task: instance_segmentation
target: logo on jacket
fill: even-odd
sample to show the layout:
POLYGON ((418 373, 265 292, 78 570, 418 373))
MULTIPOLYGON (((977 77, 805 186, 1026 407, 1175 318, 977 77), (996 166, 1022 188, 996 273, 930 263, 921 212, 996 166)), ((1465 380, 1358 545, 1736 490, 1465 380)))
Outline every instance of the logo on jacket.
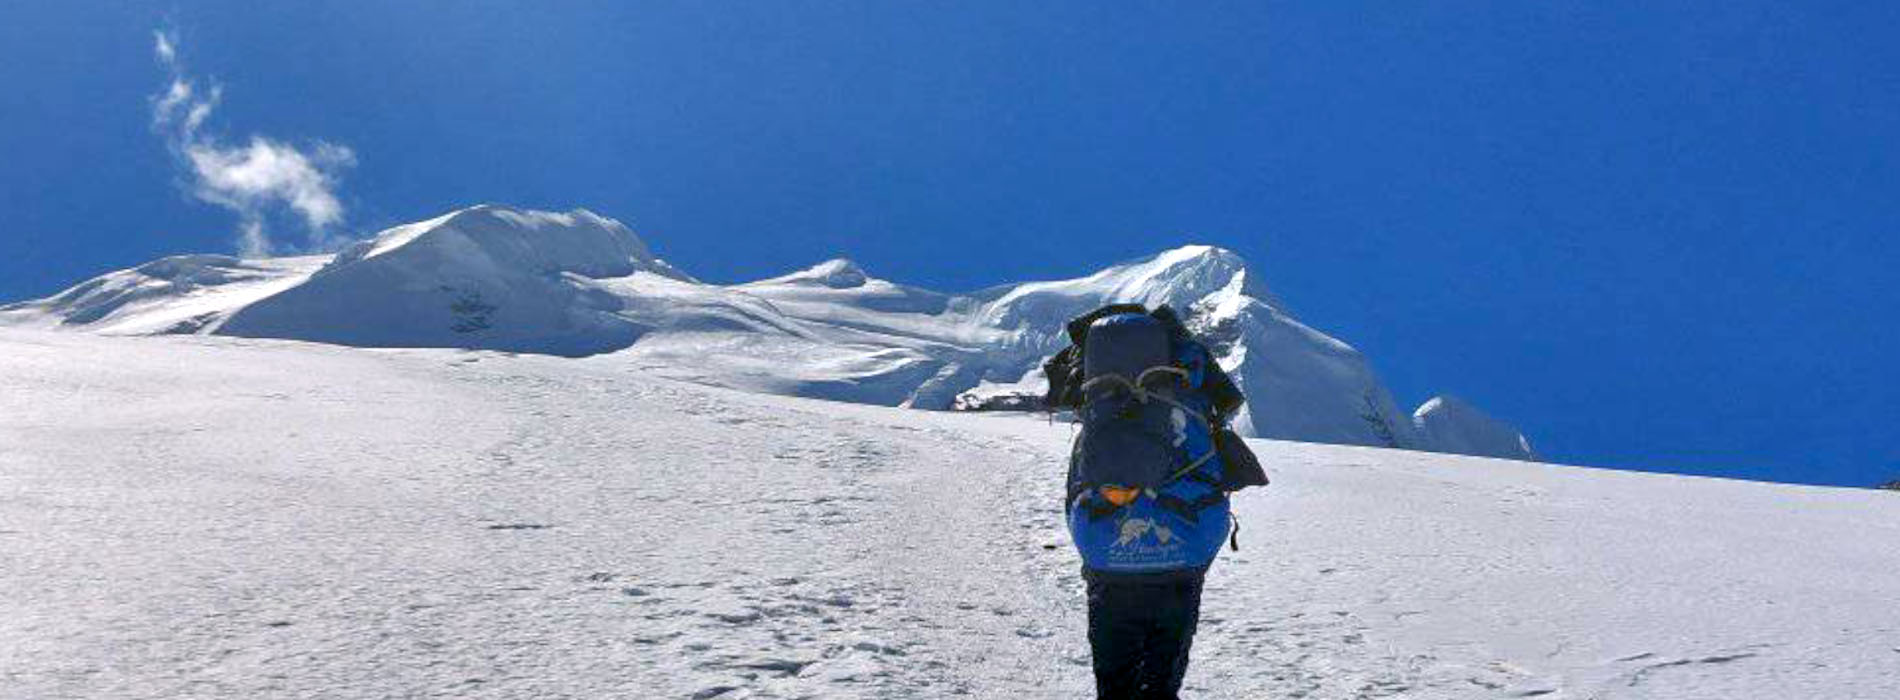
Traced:
POLYGON ((1136 542, 1145 535, 1152 534, 1160 544, 1167 545, 1174 537, 1172 531, 1165 526, 1161 525, 1150 518, 1131 518, 1121 522, 1119 537, 1113 546, 1124 547, 1136 542))

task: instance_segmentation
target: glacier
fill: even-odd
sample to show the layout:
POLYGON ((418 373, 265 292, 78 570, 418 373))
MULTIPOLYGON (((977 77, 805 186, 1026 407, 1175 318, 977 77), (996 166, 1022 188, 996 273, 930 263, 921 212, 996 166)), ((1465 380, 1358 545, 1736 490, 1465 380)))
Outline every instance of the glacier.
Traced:
POLYGON ((879 279, 849 260, 837 259, 774 278, 727 286, 702 282, 656 256, 642 238, 616 220, 581 209, 560 213, 484 204, 389 229, 333 255, 248 259, 206 255, 176 256, 94 278, 50 297, 0 306, 0 325, 128 335, 196 334, 283 339, 375 348, 461 348, 579 357, 605 355, 673 378, 758 392, 921 409, 1017 409, 1034 407, 1044 384, 1039 363, 1066 344, 1065 321, 1108 302, 1174 306, 1204 339, 1250 400, 1233 424, 1246 437, 1401 448, 1533 460, 1538 457, 1522 432, 1466 403, 1435 397, 1409 415, 1400 409, 1365 357, 1352 346, 1296 319, 1241 256, 1219 247, 1192 244, 1114 265, 1080 278, 1001 285, 968 293, 944 293, 879 279))
MULTIPOLYGON (((1087 698, 1092 683, 1079 561, 1067 541, 1060 504, 1071 426, 1020 413, 924 411, 757 393, 669 379, 609 353, 578 357, 454 349, 379 349, 202 334, 133 337, 0 328, 0 697, 37 698, 1026 698, 1087 698)), ((1382 448, 1252 439, 1274 485, 1235 494, 1241 549, 1222 552, 1210 572, 1184 696, 1204 699, 1309 698, 1700 700, 1751 698, 1900 698, 1900 512, 1890 492, 1638 473, 1382 448)))

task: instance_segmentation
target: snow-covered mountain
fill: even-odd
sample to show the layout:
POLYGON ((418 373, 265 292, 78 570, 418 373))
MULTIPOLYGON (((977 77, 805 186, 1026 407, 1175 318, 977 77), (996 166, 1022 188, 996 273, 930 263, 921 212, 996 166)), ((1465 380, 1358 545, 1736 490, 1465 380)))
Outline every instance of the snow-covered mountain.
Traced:
POLYGON ((1064 322, 1103 303, 1124 302, 1174 306, 1205 337, 1251 400, 1234 425, 1248 436, 1535 459, 1528 442, 1518 431, 1465 404, 1433 398, 1408 420, 1360 352, 1292 317, 1252 268, 1233 252, 1210 246, 1187 246, 1112 266, 1082 278, 1005 285, 965 294, 946 294, 878 279, 849 260, 833 260, 787 275, 740 285, 707 285, 661 260, 626 225, 584 210, 553 214, 484 204, 386 231, 333 256, 248 260, 202 255, 173 257, 95 278, 52 297, 0 307, 0 325, 77 329, 113 334, 192 333, 301 340, 367 347, 457 347, 571 356, 607 354, 680 379, 755 391, 926 409, 1021 407, 1042 392, 1041 361, 1065 345, 1064 322))
POLYGON ((1536 460, 1535 452, 1526 438, 1513 427, 1489 416, 1470 404, 1456 397, 1440 395, 1424 403, 1413 413, 1413 426, 1432 450, 1450 453, 1513 459, 1536 460))

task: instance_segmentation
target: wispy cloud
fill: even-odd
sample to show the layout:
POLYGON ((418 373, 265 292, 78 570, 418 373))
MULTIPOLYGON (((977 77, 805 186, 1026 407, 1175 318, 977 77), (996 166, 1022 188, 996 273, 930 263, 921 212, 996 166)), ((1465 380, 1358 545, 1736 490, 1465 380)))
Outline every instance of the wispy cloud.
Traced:
POLYGON ((341 171, 355 164, 354 152, 346 146, 320 141, 303 148, 258 134, 241 143, 231 144, 205 127, 222 98, 222 87, 213 80, 199 81, 183 68, 177 35, 162 29, 154 33, 154 55, 169 77, 167 87, 151 97, 153 125, 186 171, 193 196, 235 212, 239 219, 239 246, 241 254, 251 257, 270 255, 276 247, 267 230, 267 218, 274 212, 287 210, 301 220, 306 230, 306 248, 325 248, 336 242, 329 232, 344 219, 344 207, 336 195, 341 171))

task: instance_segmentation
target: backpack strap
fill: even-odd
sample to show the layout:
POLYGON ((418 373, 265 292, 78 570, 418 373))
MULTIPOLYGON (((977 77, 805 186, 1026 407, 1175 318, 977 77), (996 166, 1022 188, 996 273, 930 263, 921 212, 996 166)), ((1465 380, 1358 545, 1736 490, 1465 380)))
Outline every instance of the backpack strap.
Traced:
POLYGON ((1064 408, 1076 408, 1081 400, 1079 382, 1081 371, 1081 354, 1079 345, 1070 345, 1051 357, 1042 367, 1048 382, 1048 388, 1044 397, 1045 408, 1052 412, 1064 408))
POLYGON ((1157 506, 1174 512, 1191 523, 1197 523, 1199 514, 1206 508, 1211 507, 1227 500, 1227 496, 1221 492, 1217 490, 1192 500, 1185 499, 1171 494, 1159 494, 1154 498, 1157 506))

